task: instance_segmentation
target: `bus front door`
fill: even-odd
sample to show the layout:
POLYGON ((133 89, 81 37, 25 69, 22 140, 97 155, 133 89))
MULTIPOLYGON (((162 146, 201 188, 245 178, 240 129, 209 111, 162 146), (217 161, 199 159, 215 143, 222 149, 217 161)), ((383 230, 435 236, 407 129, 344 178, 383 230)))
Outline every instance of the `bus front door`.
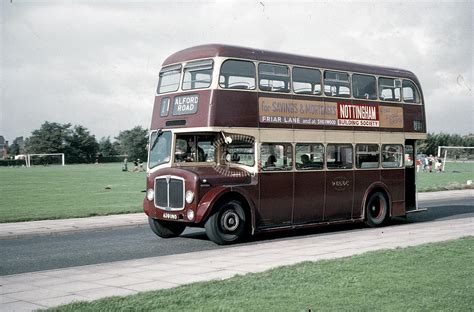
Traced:
POLYGON ((406 140, 405 145, 405 207, 406 211, 417 210, 416 201, 416 167, 415 140, 406 140))

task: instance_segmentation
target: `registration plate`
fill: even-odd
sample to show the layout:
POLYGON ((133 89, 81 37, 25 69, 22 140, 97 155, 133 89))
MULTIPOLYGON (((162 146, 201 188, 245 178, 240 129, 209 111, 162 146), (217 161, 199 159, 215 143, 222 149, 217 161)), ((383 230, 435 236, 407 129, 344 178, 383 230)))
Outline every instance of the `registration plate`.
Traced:
POLYGON ((164 219, 168 219, 177 220, 178 218, 179 217, 175 214, 168 213, 164 213, 163 216, 164 219))

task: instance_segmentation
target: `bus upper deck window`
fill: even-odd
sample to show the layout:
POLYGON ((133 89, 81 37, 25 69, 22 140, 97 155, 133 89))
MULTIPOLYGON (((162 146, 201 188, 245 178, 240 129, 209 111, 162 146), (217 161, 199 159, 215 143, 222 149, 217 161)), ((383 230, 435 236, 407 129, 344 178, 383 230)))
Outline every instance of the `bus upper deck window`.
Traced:
POLYGON ((325 71, 324 74, 324 92, 326 96, 345 97, 350 97, 350 89, 349 74, 345 72, 325 71))
POLYGON ((373 76, 357 74, 352 74, 352 90, 354 98, 363 99, 368 99, 373 100, 377 99, 376 88, 376 78, 373 76))
POLYGON ((240 89, 251 90, 255 89, 256 72, 254 63, 249 61, 233 60, 226 60, 221 67, 219 79, 219 83, 220 87, 230 89, 240 89))
POLYGON ((259 87, 261 91, 279 92, 286 93, 290 92, 290 81, 289 68, 284 65, 279 65, 262 63, 258 65, 259 77, 259 87))
POLYGON ((420 96, 414 83, 408 80, 403 80, 402 85, 403 97, 403 101, 409 103, 420 103, 420 96))
POLYGON ((292 72, 293 88, 294 93, 299 94, 313 94, 317 95, 321 94, 321 73, 319 70, 306 68, 294 67, 292 72))
POLYGON ((174 66, 169 66, 162 69, 159 74, 159 81, 157 90, 157 94, 169 92, 173 92, 178 90, 181 76, 181 65, 172 65, 174 66))
POLYGON ((379 78, 378 80, 379 96, 380 100, 387 101, 400 101, 401 97, 401 82, 399 79, 389 78, 379 78))
POLYGON ((212 78, 213 64, 213 60, 201 60, 187 63, 184 68, 184 73, 182 89, 185 90, 197 89, 208 88, 211 84, 212 78))

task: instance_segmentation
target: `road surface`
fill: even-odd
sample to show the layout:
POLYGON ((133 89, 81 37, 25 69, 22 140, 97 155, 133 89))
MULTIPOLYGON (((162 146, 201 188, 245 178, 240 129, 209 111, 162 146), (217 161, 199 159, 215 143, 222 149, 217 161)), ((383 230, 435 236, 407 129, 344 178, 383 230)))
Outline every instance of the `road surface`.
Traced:
MULTIPOLYGON (((222 248, 226 247, 216 245, 207 238, 203 229, 187 229, 181 237, 170 239, 161 239, 154 235, 147 225, 128 228, 120 228, 45 236, 0 240, 0 275, 5 275, 69 267, 159 256, 222 248)), ((423 207, 427 207, 429 211, 409 215, 407 219, 401 218, 395 219, 390 226, 415 222, 425 222, 474 216, 474 203, 467 199, 453 200, 424 201, 419 204, 423 207)), ((306 235, 323 235, 337 231, 359 231, 365 227, 361 224, 354 225, 332 226, 314 229, 275 233, 262 235, 253 238, 244 244, 257 244, 263 241, 274 240, 286 240, 306 235)))

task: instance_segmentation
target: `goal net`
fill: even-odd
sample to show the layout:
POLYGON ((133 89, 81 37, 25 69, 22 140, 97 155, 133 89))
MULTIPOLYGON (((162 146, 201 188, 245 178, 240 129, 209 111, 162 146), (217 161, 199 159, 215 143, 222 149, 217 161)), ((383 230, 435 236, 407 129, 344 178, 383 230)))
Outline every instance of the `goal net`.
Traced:
POLYGON ((60 165, 64 166, 65 164, 65 157, 64 153, 46 153, 42 154, 27 154, 26 156, 25 163, 26 161, 26 166, 29 167, 36 165, 41 165, 45 166, 50 165, 60 165))

